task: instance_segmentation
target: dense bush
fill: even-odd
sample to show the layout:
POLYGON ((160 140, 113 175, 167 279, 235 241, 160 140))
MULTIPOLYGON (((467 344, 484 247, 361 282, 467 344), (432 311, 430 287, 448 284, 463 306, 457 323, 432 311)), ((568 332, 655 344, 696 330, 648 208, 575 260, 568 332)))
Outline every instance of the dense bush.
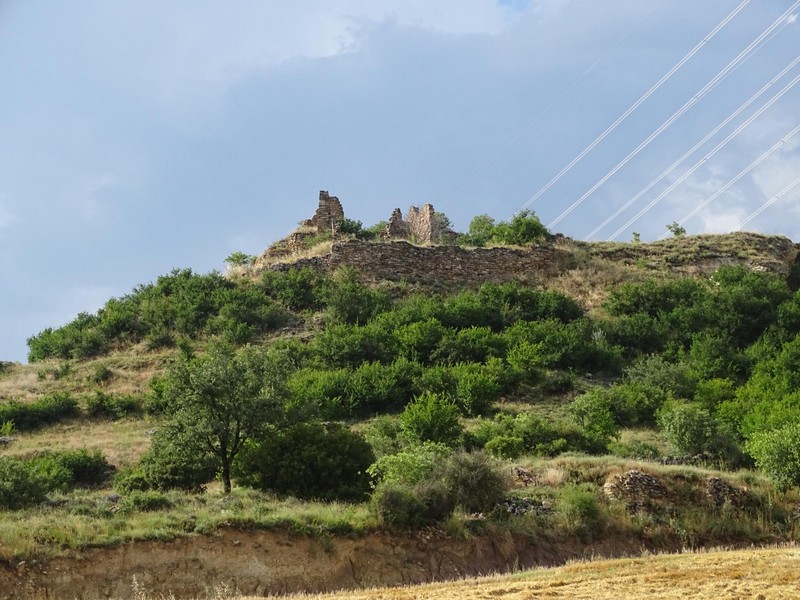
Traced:
POLYGON ((15 428, 21 431, 27 431, 75 417, 79 414, 78 401, 65 392, 59 392, 49 396, 42 397, 35 401, 28 403, 21 403, 13 400, 0 405, 0 422, 13 421, 15 428))
POLYGON ((496 460, 484 452, 480 451, 470 452, 456 451, 442 467, 441 479, 456 505, 469 512, 487 512, 492 510, 504 497, 508 489, 508 481, 500 472, 500 467, 496 460))
POLYGON ((113 419, 119 419, 127 416, 139 414, 143 411, 144 406, 144 402, 142 398, 137 396, 108 393, 98 391, 85 399, 87 416, 94 418, 102 417, 113 419))
POLYGON ((578 426, 558 421, 548 421, 530 413, 525 413, 514 416, 505 414, 498 414, 494 420, 481 422, 478 427, 465 434, 465 445, 469 448, 484 448, 493 455, 502 458, 515 458, 523 454, 543 456, 553 456, 569 451, 578 451, 596 454, 606 450, 607 439, 600 439, 583 430, 578 426))
POLYGON ((421 442, 436 442, 451 446, 456 445, 460 439, 463 429, 460 423, 460 411, 454 402, 445 396, 429 392, 424 392, 407 405, 400 417, 401 426, 404 432, 412 438, 421 442))
POLYGON ((176 270, 158 278, 155 283, 139 286, 130 294, 122 298, 109 300, 94 316, 82 312, 74 321, 58 329, 46 329, 28 340, 29 360, 33 362, 49 358, 86 358, 103 354, 117 346, 146 340, 150 348, 173 345, 179 336, 191 338, 211 334, 219 334, 236 343, 243 343, 256 335, 273 329, 285 322, 286 315, 261 288, 245 280, 234 282, 215 272, 205 275, 194 274, 190 269, 176 270))
POLYGON ((46 453, 30 460, 34 463, 52 461, 64 468, 69 475, 68 486, 95 486, 104 484, 114 470, 100 450, 89 451, 83 447, 83 449, 46 453))
POLYGON ((556 505, 556 510, 564 521, 569 530, 587 536, 597 535, 605 528, 605 516, 597 497, 592 491, 578 486, 570 486, 563 489, 559 495, 556 505))
POLYGON ((16 510, 43 502, 50 488, 48 478, 42 473, 34 469, 24 461, 0 455, 0 508, 11 510, 16 510))
POLYGON ((176 427, 161 427, 152 437, 151 447, 143 457, 138 466, 126 472, 121 473, 115 482, 116 487, 122 491, 156 489, 164 490, 171 489, 178 489, 190 491, 199 491, 209 482, 213 480, 217 472, 218 464, 204 442, 192 432, 176 427))
POLYGON ((487 215, 476 216, 471 222, 469 228, 469 233, 459 237, 459 244, 468 245, 481 247, 491 243, 524 246, 539 242, 547 238, 548 234, 547 229, 532 211, 524 210, 517 213, 510 221, 497 223, 487 215))
POLYGON ((778 486, 783 490, 800 485, 800 423, 795 422, 785 425, 777 430, 756 432, 746 446, 748 452, 755 460, 757 466, 774 479, 778 486))
POLYGON ((291 269, 283 273, 272 271, 265 272, 261 279, 260 286, 270 297, 280 302, 288 308, 295 311, 308 310, 318 310, 324 307, 323 299, 330 282, 329 278, 318 271, 308 268, 301 269, 291 269))
POLYGON ((49 493, 56 491, 64 492, 76 486, 91 486, 103 484, 108 478, 112 470, 105 458, 99 451, 89 452, 84 449, 70 451, 56 452, 47 452, 25 459, 0 456, 0 508, 15 510, 43 502, 49 493))
POLYGON ((426 442, 421 444, 414 444, 394 454, 388 454, 379 458, 368 470, 375 484, 382 483, 388 483, 412 486, 424 480, 432 478, 433 473, 452 453, 452 449, 441 443, 426 442))
POLYGON ((714 454, 719 447, 721 433, 717 421, 706 409, 695 403, 674 403, 665 406, 659 413, 658 422, 663 436, 679 453, 692 456, 706 454, 714 454))
POLYGON ((336 424, 298 423, 286 429, 274 431, 264 438, 251 441, 237 458, 234 468, 234 476, 240 484, 283 495, 289 495, 305 499, 343 500, 356 501, 362 500, 369 493, 369 477, 366 470, 374 461, 372 450, 362 435, 336 424))

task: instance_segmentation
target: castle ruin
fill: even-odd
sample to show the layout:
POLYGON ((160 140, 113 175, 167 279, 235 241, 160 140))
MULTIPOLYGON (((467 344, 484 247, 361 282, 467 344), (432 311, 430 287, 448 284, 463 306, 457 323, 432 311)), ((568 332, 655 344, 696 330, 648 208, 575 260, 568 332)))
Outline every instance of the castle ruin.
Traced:
POLYGON ((313 218, 304 222, 304 226, 312 227, 316 229, 316 234, 331 233, 334 237, 338 230, 341 222, 344 218, 344 210, 337 196, 330 196, 328 191, 322 190, 319 193, 319 205, 313 218))

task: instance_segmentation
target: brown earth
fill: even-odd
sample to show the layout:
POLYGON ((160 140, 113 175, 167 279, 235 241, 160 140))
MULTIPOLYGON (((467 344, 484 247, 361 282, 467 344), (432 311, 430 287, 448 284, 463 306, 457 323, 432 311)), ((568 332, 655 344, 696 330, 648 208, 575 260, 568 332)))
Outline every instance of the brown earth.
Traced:
POLYGON ((124 544, 114 548, 92 549, 71 558, 56 558, 43 563, 25 562, 0 566, 0 599, 67 598, 74 599, 117 598, 148 595, 187 598, 215 596, 220 587, 251 595, 280 594, 407 585, 440 580, 449 580, 534 567, 562 564, 571 559, 598 556, 639 555, 645 548, 633 540, 606 539, 588 544, 540 541, 536 543, 507 534, 487 535, 465 539, 451 539, 436 531, 425 531, 405 536, 373 533, 357 538, 338 537, 313 538, 272 531, 242 531, 228 529, 211 536, 195 536, 167 542, 154 541, 124 544))

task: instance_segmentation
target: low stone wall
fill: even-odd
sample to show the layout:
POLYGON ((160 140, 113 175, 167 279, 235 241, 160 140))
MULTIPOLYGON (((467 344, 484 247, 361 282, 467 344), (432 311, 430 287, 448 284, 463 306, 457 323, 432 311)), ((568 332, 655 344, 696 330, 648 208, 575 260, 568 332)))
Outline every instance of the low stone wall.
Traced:
POLYGON ((351 240, 334 244, 330 258, 330 268, 335 269, 342 265, 356 268, 365 280, 390 280, 429 284, 477 286, 485 282, 504 282, 513 280, 529 283, 535 283, 556 275, 569 267, 573 259, 570 253, 548 246, 539 246, 528 249, 495 248, 483 249, 466 249, 454 246, 441 246, 419 247, 404 241, 397 241, 379 244, 351 240))
POLYGON ((419 247, 404 241, 396 241, 384 243, 371 243, 354 240, 334 243, 331 255, 299 260, 293 263, 271 266, 273 270, 285 271, 291 268, 309 267, 321 271, 332 271, 343 266, 355 268, 364 281, 386 280, 439 285, 478 286, 485 282, 497 282, 518 281, 532 284, 543 281, 571 267, 574 260, 570 252, 549 246, 539 246, 528 249, 494 248, 469 250, 454 246, 441 246, 419 247))

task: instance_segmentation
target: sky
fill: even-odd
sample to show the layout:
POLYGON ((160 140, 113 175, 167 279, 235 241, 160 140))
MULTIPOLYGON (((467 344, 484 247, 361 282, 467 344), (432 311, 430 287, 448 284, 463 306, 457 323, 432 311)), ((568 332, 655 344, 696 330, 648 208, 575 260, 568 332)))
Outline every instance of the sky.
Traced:
MULTIPOLYGON (((709 33, 741 4, 741 0, 455 0, 73 0, 0 0, 0 360, 26 361, 26 339, 47 327, 56 327, 178 267, 204 273, 224 269, 224 259, 235 250, 257 255, 315 212, 319 189, 340 197, 347 216, 369 225, 388 218, 393 210, 430 202, 464 232, 475 214, 506 220, 527 204, 555 232, 582 239, 614 212, 621 213, 593 238, 630 240, 634 231, 644 240, 657 239, 673 221, 680 222, 800 124, 800 83, 707 159, 702 158, 799 73, 800 64, 627 209, 621 208, 800 55, 800 25, 794 0, 753 0, 703 45, 709 33), (700 43, 702 47, 565 174, 536 198, 536 194, 700 43), (559 217, 689 101, 691 108, 564 217, 559 217), (699 99, 697 93, 788 10, 787 16, 749 57, 699 99), (625 223, 670 185, 674 189, 631 225, 625 223)), ((800 175, 800 134, 793 135, 683 225, 690 234, 730 231, 800 175)), ((746 228, 800 240, 800 185, 782 196, 746 228)))

